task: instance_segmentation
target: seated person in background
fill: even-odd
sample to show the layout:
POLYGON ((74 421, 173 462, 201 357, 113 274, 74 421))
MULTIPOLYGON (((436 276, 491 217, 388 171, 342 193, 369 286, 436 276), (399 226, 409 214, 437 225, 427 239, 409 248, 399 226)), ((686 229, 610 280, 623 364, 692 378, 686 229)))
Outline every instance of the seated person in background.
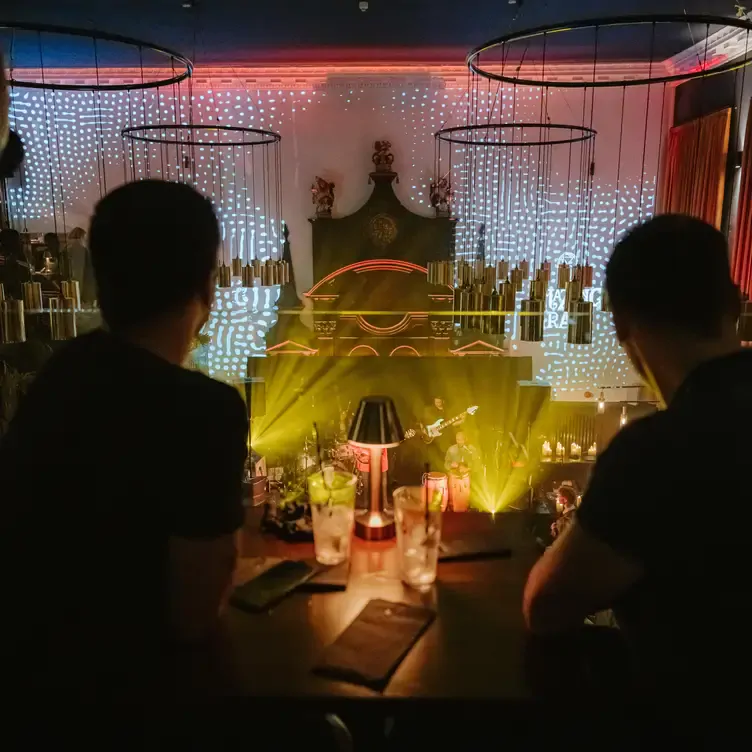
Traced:
POLYGON ((599 459, 574 520, 531 570, 524 597, 524 616, 531 631, 550 633, 577 627, 586 615, 612 606, 633 655, 644 690, 639 700, 648 701, 674 732, 683 724, 696 742, 725 733, 744 717, 733 705, 749 675, 749 643, 746 617, 741 619, 741 605, 748 591, 748 559, 726 511, 750 499, 750 427, 752 423, 752 352, 741 351, 736 331, 740 296, 730 277, 727 245, 723 234, 703 222, 686 216, 662 215, 634 229, 616 246, 606 270, 606 286, 612 302, 616 333, 637 370, 659 398, 665 409, 623 427, 599 459), (701 269, 701 293, 696 303, 686 297, 695 284, 701 269))
POLYGON ((556 538, 564 532, 575 519, 575 514, 580 496, 575 486, 569 481, 564 481, 556 490, 556 506, 557 518, 551 526, 551 533, 552 539, 556 538))
POLYGON ((182 366, 194 337, 208 317, 213 298, 219 230, 210 202, 186 185, 143 180, 120 187, 98 202, 91 224, 91 251, 106 328, 75 339, 55 354, 31 386, 0 445, 0 590, 13 612, 0 625, 2 681, 15 688, 55 688, 84 696, 141 693, 164 651, 177 641, 200 644, 214 632, 235 564, 234 534, 243 522, 241 495, 248 426, 244 404, 236 390, 182 366), (155 285, 152 274, 169 283, 155 285))
POLYGON ((80 292, 82 301, 89 303, 93 302, 96 297, 94 281, 89 251, 85 243, 86 233, 83 228, 77 227, 69 232, 64 254, 71 279, 78 281, 80 286, 80 292))
POLYGON ((43 238, 45 247, 44 258, 49 259, 55 272, 64 276, 62 267, 64 266, 62 262, 61 253, 60 242, 57 234, 53 232, 49 232, 44 234, 43 238))

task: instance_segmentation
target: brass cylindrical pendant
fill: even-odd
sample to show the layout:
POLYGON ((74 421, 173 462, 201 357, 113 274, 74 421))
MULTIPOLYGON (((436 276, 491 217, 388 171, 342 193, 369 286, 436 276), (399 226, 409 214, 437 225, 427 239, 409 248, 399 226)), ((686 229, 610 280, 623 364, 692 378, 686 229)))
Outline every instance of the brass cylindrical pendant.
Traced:
POLYGON ((606 288, 604 285, 601 292, 601 312, 611 312, 612 310, 611 301, 606 288))
POLYGON ((529 262, 525 257, 518 265, 523 275, 523 279, 530 279, 530 266, 529 262))
POLYGON ((530 282, 530 298, 533 299, 542 300, 545 308, 547 287, 547 283, 545 279, 539 271, 537 279, 530 282))
POLYGON ((573 301, 571 308, 568 311, 568 331, 567 340, 569 344, 591 344, 592 340, 593 309, 592 302, 581 300, 573 301))
POLYGON ((500 287, 501 309, 502 310, 507 313, 512 313, 515 311, 516 303, 516 291, 512 283, 508 279, 503 281, 500 287))
POLYGON ((481 310, 484 315, 479 317, 480 330, 482 334, 491 334, 491 325, 492 317, 487 315, 491 309, 491 296, 484 293, 481 297, 481 310))
POLYGON ((454 263, 450 261, 444 261, 443 264, 443 273, 441 283, 449 287, 454 287, 455 281, 455 270, 454 263))
POLYGON ((217 283, 218 287, 222 288, 226 288, 231 287, 231 270, 229 266, 222 264, 217 268, 217 283))
POLYGON ((521 301, 520 332, 520 340, 528 342, 539 342, 543 340, 544 306, 544 301, 540 299, 526 299, 521 301))
POLYGON ((254 271, 254 277, 259 278, 263 275, 261 271, 262 267, 261 261, 257 258, 253 258, 252 264, 254 271))
POLYGON ((63 298, 73 298, 75 310, 81 310, 80 287, 80 283, 76 280, 70 280, 61 282, 61 289, 63 298))
POLYGON ((253 267, 249 264, 245 264, 242 269, 242 287, 253 287, 254 276, 253 267))
POLYGON ((470 319, 469 328, 479 330, 482 328, 482 322, 483 316, 481 314, 484 309, 483 302, 483 294, 480 284, 477 284, 471 292, 470 300, 470 304, 473 314, 470 319))
POLYGON ((22 300, 5 300, 0 303, 0 338, 4 344, 15 343, 21 343, 26 341, 25 323, 24 316, 24 304, 22 300))
POLYGON ((459 261, 457 265, 457 272, 458 286, 462 287, 466 286, 467 282, 466 265, 464 261, 459 261))
POLYGON ((466 288, 460 289, 459 302, 459 310, 462 312, 459 318, 460 329, 464 330, 469 327, 468 317, 466 313, 470 308, 471 292, 466 288))
POLYGON ((37 313, 41 311, 43 307, 42 300, 42 296, 41 283, 37 282, 24 282, 22 285, 24 308, 27 313, 37 313))
POLYGON ((505 317, 502 315, 498 315, 503 309, 503 303, 502 296, 495 292, 488 297, 488 306, 487 310, 495 315, 487 316, 487 333, 493 335, 503 335, 505 331, 505 317))
POLYGON ((231 261, 232 277, 239 278, 242 276, 242 272, 241 259, 238 257, 234 257, 231 261))
POLYGON ((485 265, 483 260, 478 259, 473 262, 473 284, 481 284, 483 279, 485 265))
POLYGON ((1 282, 0 285, 0 303, 2 303, 5 299, 5 293, 4 286, 1 282))
POLYGON ((566 289, 567 285, 570 281, 571 277, 571 271, 570 267, 566 264, 559 264, 557 272, 557 289, 566 289))
POLYGON ((436 262, 432 262, 432 273, 429 282, 434 285, 440 285, 445 284, 445 280, 447 275, 446 268, 446 262, 438 261, 436 262))
POLYGON ((582 284, 583 288, 589 288, 593 286, 593 281, 594 273, 593 266, 587 263, 582 267, 582 284))
POLYGON ((497 264, 497 279, 501 280, 505 280, 509 275, 509 262, 502 259, 497 264))
POLYGON ((486 266, 484 273, 483 286, 485 294, 490 295, 492 290, 496 288, 496 268, 493 266, 486 266))
POLYGON ((519 267, 515 267, 515 268, 511 270, 509 279, 516 292, 522 291, 523 281, 523 275, 522 271, 519 267))
POLYGON ((581 282, 577 279, 572 279, 567 286, 565 300, 565 310, 569 311, 573 304, 582 298, 582 287, 581 282))
POLYGON ((437 262, 429 261, 427 264, 427 278, 428 284, 434 285, 437 284, 437 269, 436 271, 437 262))
POLYGON ((51 335, 52 341, 57 341, 65 339, 64 333, 65 329, 63 320, 62 299, 57 297, 49 299, 49 308, 51 335))
POLYGON ((71 298, 63 298, 63 321, 65 337, 67 339, 72 339, 77 336, 77 332, 75 306, 75 301, 71 298))
POLYGON ((537 277, 545 280, 546 287, 550 283, 551 273, 551 262, 547 261, 542 262, 538 271, 539 273, 537 277))
POLYGON ((453 311, 454 309, 453 324, 453 328, 462 328, 462 316, 460 315, 462 300, 462 288, 454 288, 454 300, 453 311))

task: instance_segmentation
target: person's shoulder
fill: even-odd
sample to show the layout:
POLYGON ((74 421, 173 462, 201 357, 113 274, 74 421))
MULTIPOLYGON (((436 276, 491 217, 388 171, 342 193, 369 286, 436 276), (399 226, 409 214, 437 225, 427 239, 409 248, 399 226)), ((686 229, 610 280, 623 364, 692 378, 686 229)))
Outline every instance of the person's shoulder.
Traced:
POLYGON ((219 417, 245 421, 246 417, 245 403, 237 389, 230 385, 212 378, 200 372, 182 368, 179 377, 181 384, 181 390, 184 395, 192 400, 196 410, 204 414, 212 414, 219 417))
POLYGON ((100 362, 105 348, 105 341, 98 330, 77 337, 57 348, 47 360, 40 372, 40 376, 54 375, 59 371, 75 370, 80 367, 84 369, 88 368, 87 361, 91 360, 95 363, 100 362))
POLYGON ((653 413, 630 422, 625 426, 613 437, 607 449, 607 453, 614 454, 626 451, 637 451, 641 452, 648 451, 657 444, 661 444, 670 439, 675 430, 673 417, 668 411, 657 411, 653 413))

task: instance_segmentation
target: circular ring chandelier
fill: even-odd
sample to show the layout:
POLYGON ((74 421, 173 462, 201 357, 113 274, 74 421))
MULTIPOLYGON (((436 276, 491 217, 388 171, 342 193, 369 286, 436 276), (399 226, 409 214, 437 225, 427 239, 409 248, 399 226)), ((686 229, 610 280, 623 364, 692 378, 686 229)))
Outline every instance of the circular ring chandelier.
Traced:
POLYGON ((590 140, 598 134, 595 129, 586 126, 552 123, 494 123, 456 126, 442 129, 436 132, 435 137, 443 142, 468 146, 527 147, 572 144, 590 140), (525 131, 538 131, 535 137, 526 136, 525 131), (509 131, 513 134, 511 140, 505 138, 505 131, 509 131), (478 137, 473 134, 485 134, 485 138, 478 137), (520 133, 519 139, 514 138, 516 132, 520 133), (569 131, 569 138, 564 135, 565 131, 569 131), (561 137, 555 137, 561 132, 561 137))
MULTIPOLYGON (((467 64, 472 72, 486 79, 523 86, 569 88, 600 88, 681 82, 734 70, 752 63, 752 49, 745 45, 743 59, 723 56, 717 59, 698 58, 697 64, 685 71, 665 74, 653 70, 656 28, 661 24, 680 26, 697 25, 706 27, 706 39, 711 27, 739 29, 748 33, 752 30, 752 22, 745 19, 701 14, 655 14, 590 19, 543 26, 511 33, 488 41, 471 50, 466 59, 467 64), (627 27, 650 26, 650 54, 648 75, 634 78, 612 79, 599 76, 597 71, 598 49, 605 44, 601 34, 602 29, 617 29, 619 34, 627 27), (576 80, 557 80, 546 78, 544 64, 540 77, 523 77, 521 73, 528 60, 527 56, 531 43, 540 41, 544 56, 555 57, 557 44, 575 32, 592 29, 593 68, 592 75, 576 80), (501 71, 490 70, 489 64, 481 61, 481 55, 498 54, 501 71), (513 45, 524 45, 520 58, 510 53, 513 45)), ((582 50, 578 49, 577 55, 582 58, 582 50)))
POLYGON ((122 130, 121 135, 124 139, 159 145, 214 147, 262 146, 280 142, 281 138, 280 134, 267 130, 252 128, 211 124, 181 124, 175 125, 155 124, 129 127, 122 130))
POLYGON ((287 240, 282 218, 280 134, 269 130, 215 123, 162 123, 132 126, 121 129, 122 140, 130 144, 132 178, 149 177, 188 183, 204 194, 214 205, 221 227, 221 245, 219 253, 218 287, 225 290, 238 285, 243 288, 253 287, 256 279, 263 286, 283 285, 290 281, 290 261, 284 257, 287 240))
MULTIPOLYGON (((55 91, 119 92, 151 89, 178 84, 192 75, 193 65, 189 58, 179 53, 159 45, 129 37, 100 31, 52 25, 15 22, 0 22, 0 32, 10 32, 11 43, 5 45, 8 56, 8 66, 11 72, 8 82, 8 86, 55 91), (62 66, 44 59, 43 35, 58 37, 66 37, 73 46, 63 48, 61 60, 71 60, 72 67, 81 67, 80 49, 76 49, 76 41, 84 40, 91 43, 90 53, 92 58, 95 81, 91 82, 63 82, 46 80, 45 69, 62 66), (103 46, 114 45, 131 49, 137 54, 133 66, 141 68, 141 80, 125 83, 101 83, 99 74, 107 50, 103 46), (152 80, 146 80, 144 74, 144 52, 153 54, 156 67, 164 67, 172 73, 152 80), (13 72, 19 67, 30 72, 39 70, 39 78, 17 78, 13 72), (28 51, 24 49, 25 45, 17 39, 17 35, 32 34, 35 38, 28 51)), ((119 65, 123 62, 121 53, 117 56, 119 65)))

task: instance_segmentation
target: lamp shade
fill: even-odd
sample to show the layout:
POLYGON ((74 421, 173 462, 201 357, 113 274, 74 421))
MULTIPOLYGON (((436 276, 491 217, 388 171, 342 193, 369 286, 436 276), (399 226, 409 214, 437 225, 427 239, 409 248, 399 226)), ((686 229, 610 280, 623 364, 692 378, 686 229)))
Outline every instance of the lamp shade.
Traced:
POLYGON ((404 438, 404 434, 393 401, 387 397, 373 396, 361 399, 348 433, 348 441, 357 445, 370 446, 393 447, 399 445, 404 438))

